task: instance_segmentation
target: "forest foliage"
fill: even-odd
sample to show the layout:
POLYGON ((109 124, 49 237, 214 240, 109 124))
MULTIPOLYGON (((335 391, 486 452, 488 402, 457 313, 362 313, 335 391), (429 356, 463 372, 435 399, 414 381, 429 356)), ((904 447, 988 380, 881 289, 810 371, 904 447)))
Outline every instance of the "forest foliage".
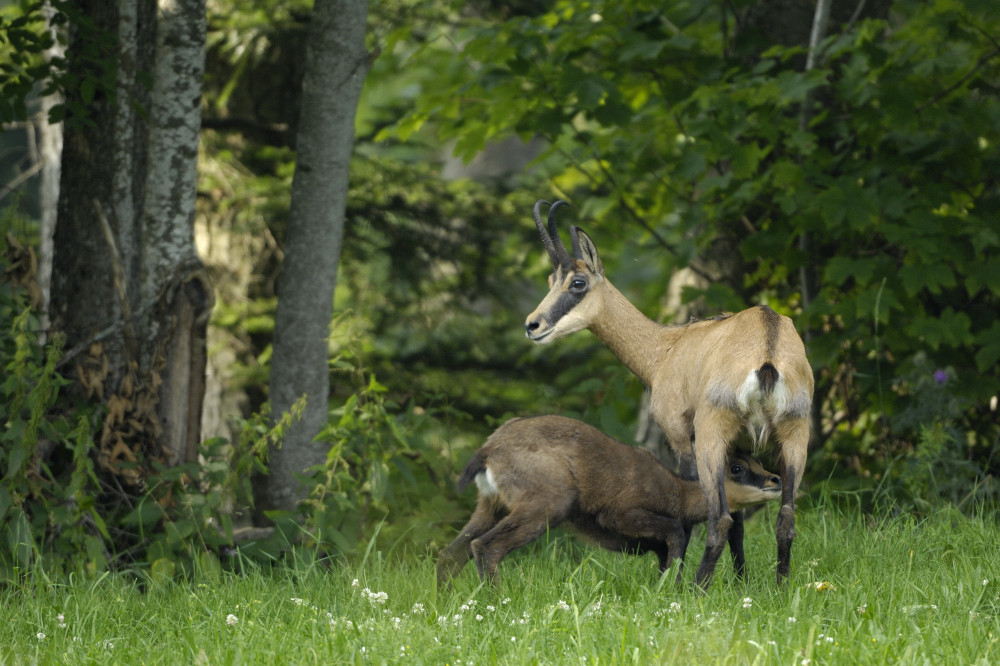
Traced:
MULTIPOLYGON (((946 501, 964 508, 996 506, 1000 443, 996 399, 1000 386, 1000 19, 985 0, 895 1, 887 15, 833 24, 807 72, 806 47, 753 40, 738 18, 751 3, 556 2, 530 6, 400 1, 372 5, 368 39, 376 58, 362 99, 330 348, 331 395, 327 463, 310 476, 311 493, 298 514, 269 516, 280 526, 271 539, 244 548, 270 556, 303 537, 339 553, 371 538, 446 544, 469 502, 454 495, 453 475, 489 431, 510 416, 553 412, 577 416, 628 442, 633 436, 643 387, 600 344, 584 334, 541 349, 523 339, 523 318, 542 296, 548 265, 529 214, 536 198, 570 200, 565 221, 582 225, 595 240, 614 284, 655 320, 672 321, 665 297, 672 274, 688 267, 704 281, 683 291, 704 315, 765 302, 796 321, 817 377, 816 426, 806 482, 860 492, 868 509, 922 511, 946 501), (442 164, 455 156, 467 160, 511 137, 539 147, 534 161, 505 176, 478 180, 446 178, 442 164)), ((208 260, 219 294, 212 325, 236 359, 228 390, 247 396, 230 437, 208 440, 203 466, 165 471, 137 506, 107 506, 103 479, 89 457, 98 408, 59 398, 58 345, 38 350, 24 296, 9 283, 1 288, 3 383, 0 524, 11 546, 4 564, 17 568, 83 551, 92 568, 136 562, 168 568, 218 560, 233 544, 233 509, 242 517, 251 502, 245 478, 266 468, 267 444, 281 435, 264 424, 276 277, 288 211, 307 2, 211 2, 199 186, 200 224, 211 239, 228 238, 245 253, 208 260), (46 466, 44 446, 78 452, 66 468, 46 466)), ((37 239, 32 220, 8 214, 3 228, 29 244, 37 239)))

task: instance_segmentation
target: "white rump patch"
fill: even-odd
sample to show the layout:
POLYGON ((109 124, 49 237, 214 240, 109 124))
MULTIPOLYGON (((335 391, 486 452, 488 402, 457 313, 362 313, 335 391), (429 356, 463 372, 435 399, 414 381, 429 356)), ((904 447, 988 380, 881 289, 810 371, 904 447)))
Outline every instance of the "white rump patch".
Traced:
POLYGON ((488 467, 487 467, 485 472, 481 472, 475 476, 475 481, 480 495, 485 496, 493 495, 498 493, 498 489, 495 483, 492 473, 488 467))
POLYGON ((765 394, 761 388, 759 378, 756 370, 751 370, 738 390, 735 397, 736 407, 746 420, 746 426, 753 441, 753 446, 755 453, 766 441, 769 434, 772 420, 781 418, 787 412, 790 398, 786 382, 780 373, 777 381, 770 394, 765 394))

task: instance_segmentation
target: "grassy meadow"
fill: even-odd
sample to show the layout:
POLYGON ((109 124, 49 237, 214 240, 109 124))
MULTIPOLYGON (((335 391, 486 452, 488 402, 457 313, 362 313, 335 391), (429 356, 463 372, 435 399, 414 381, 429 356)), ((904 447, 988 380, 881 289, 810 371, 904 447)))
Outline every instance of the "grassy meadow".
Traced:
POLYGON ((471 564, 462 571, 450 592, 435 591, 435 553, 408 554, 400 547, 384 552, 372 550, 352 564, 307 560, 265 572, 238 558, 233 566, 243 572, 204 573, 189 581, 144 581, 112 575, 46 580, 36 573, 29 581, 1 589, 0 663, 271 664, 395 663, 462 664, 588 663, 807 664, 988 664, 1000 662, 1000 535, 995 517, 971 518, 946 508, 920 520, 907 515, 879 520, 858 512, 823 506, 804 506, 798 516, 791 585, 778 590, 774 583, 774 506, 761 511, 747 523, 748 580, 736 581, 726 554, 706 594, 689 584, 703 547, 703 530, 696 530, 683 585, 677 586, 671 573, 659 578, 654 557, 631 557, 592 549, 558 530, 502 562, 500 589, 481 587, 471 564))

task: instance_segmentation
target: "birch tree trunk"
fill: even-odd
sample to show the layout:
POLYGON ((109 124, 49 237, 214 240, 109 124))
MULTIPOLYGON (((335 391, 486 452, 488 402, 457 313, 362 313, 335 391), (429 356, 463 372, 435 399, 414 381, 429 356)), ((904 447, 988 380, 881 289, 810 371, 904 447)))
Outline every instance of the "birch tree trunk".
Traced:
POLYGON ((269 476, 261 480, 257 489, 258 508, 292 510, 303 495, 295 476, 326 459, 326 447, 313 441, 327 421, 329 388, 329 331, 342 238, 350 161, 354 136, 354 120, 362 85, 371 63, 364 44, 367 0, 315 0, 307 38, 301 114, 296 141, 297 153, 285 256, 277 287, 278 297, 269 390, 272 412, 276 419, 303 395, 307 398, 302 418, 287 431, 281 448, 271 452, 269 476))
MULTIPOLYGON (((48 313, 52 267, 53 247, 53 236, 56 224, 63 138, 63 124, 49 124, 49 110, 63 101, 58 92, 42 97, 38 130, 40 135, 39 155, 42 162, 39 191, 40 231, 38 280, 42 295, 42 308, 39 343, 45 344, 50 323, 48 313)), ((65 48, 60 38, 59 31, 51 22, 54 11, 50 3, 46 2, 42 10, 49 23, 49 29, 55 39, 53 46, 44 53, 44 58, 49 61, 64 57, 65 48)))
POLYGON ((204 0, 117 0, 81 0, 77 8, 93 22, 74 25, 66 54, 75 81, 106 81, 105 70, 115 68, 114 91, 85 83, 67 92, 67 108, 72 110, 65 127, 58 219, 55 231, 51 307, 53 327, 66 335, 67 361, 75 365, 78 391, 106 402, 109 410, 99 439, 101 467, 137 484, 142 473, 121 464, 127 461, 157 459, 169 465, 196 457, 205 360, 205 331, 213 294, 195 250, 193 233, 196 165, 206 30, 204 0), (150 76, 152 86, 140 84, 140 76, 150 76))

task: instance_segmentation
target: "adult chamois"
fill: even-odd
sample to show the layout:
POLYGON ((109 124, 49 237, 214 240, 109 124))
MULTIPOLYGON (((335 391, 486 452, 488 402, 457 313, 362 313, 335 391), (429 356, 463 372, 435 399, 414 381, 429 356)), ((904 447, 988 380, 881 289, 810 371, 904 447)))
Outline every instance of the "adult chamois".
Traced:
MULTIPOLYGON (((749 431, 756 451, 772 433, 777 441, 783 497, 776 524, 778 583, 787 580, 794 535, 794 503, 806 462, 814 379, 803 344, 790 319, 763 304, 737 313, 677 326, 665 326, 648 319, 609 282, 593 241, 578 227, 570 226, 572 257, 560 241, 553 215, 562 200, 550 205, 547 229, 541 220, 541 200, 534 207, 534 220, 553 265, 548 294, 526 319, 526 337, 537 343, 547 343, 579 330, 589 329, 650 388, 651 412, 678 457, 682 477, 699 479, 708 505, 707 545, 695 579, 706 588, 732 528, 741 544, 742 514, 736 513, 736 525, 725 500, 724 481, 728 448, 743 427, 749 431)), ((742 546, 733 549, 736 571, 742 575, 742 546)))
MULTIPOLYGON (((456 538, 438 557, 438 586, 444 586, 472 558, 482 580, 495 582, 497 566, 508 553, 533 541, 550 528, 566 521, 591 541, 605 548, 638 554, 656 552, 661 573, 669 568, 675 557, 683 557, 687 544, 687 525, 706 520, 709 511, 704 494, 696 481, 683 480, 657 462, 650 452, 619 442, 579 420, 550 415, 510 420, 496 430, 468 462, 458 482, 459 492, 474 480, 480 490, 475 512, 456 538)), ((732 511, 778 498, 781 492, 780 479, 748 456, 732 456, 725 469, 725 498, 732 511)))

